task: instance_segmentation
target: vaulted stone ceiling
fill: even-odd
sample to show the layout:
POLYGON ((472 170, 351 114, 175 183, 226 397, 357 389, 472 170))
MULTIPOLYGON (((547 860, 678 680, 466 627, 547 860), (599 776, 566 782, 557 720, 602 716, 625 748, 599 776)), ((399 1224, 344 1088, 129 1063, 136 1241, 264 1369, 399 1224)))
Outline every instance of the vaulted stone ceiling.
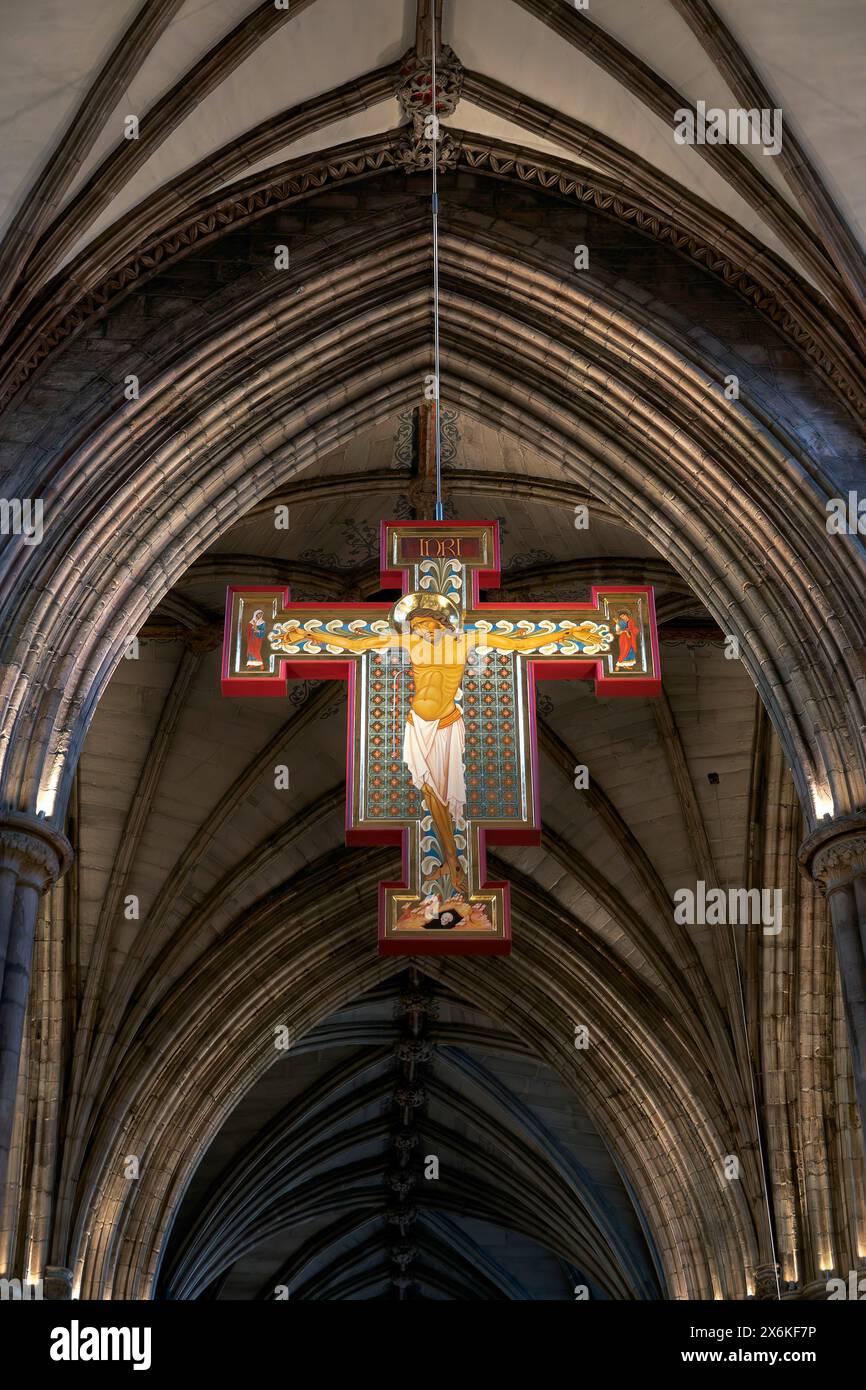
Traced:
POLYGON ((393 1297, 395 1293, 475 1300, 572 1298, 581 1283, 594 1298, 659 1297, 659 1287, 648 1244, 621 1176, 592 1121, 569 1088, 507 1029, 428 982, 419 982, 410 969, 350 1004, 291 1048, 244 1097, 197 1169, 163 1262, 163 1289, 170 1298, 310 1298, 393 1297), (415 1161, 400 1168, 401 1149, 415 1161))
POLYGON ((429 498, 412 432, 431 341, 429 170, 396 94, 404 53, 429 53, 426 2, 297 0, 288 12, 243 1, 22 7, 11 57, 40 45, 43 88, 6 86, 12 159, 0 282, 8 307, 0 377, 5 466, 43 494, 64 570, 9 582, 41 704, 21 707, 3 781, 10 804, 41 810, 70 836, 76 862, 48 899, 39 930, 14 1165, 43 1175, 5 1223, 4 1252, 18 1266, 69 1265, 81 1294, 121 1297, 294 1297, 567 1298, 584 1282, 594 1298, 743 1297, 765 1288, 775 1248, 782 1292, 806 1296, 866 1253, 864 1162, 840 987, 825 900, 796 867, 798 845, 828 807, 842 813, 865 801, 856 701, 832 697, 832 671, 861 672, 850 625, 866 594, 862 558, 826 555, 809 578, 824 494, 861 476, 865 403, 859 85, 834 98, 855 47, 858 7, 836 4, 835 24, 803 44, 812 5, 763 6, 698 0, 594 1, 589 16, 558 0, 445 0, 441 34, 463 69, 440 181, 446 516, 500 519, 508 597, 584 598, 591 583, 624 580, 657 586, 665 689, 660 701, 596 701, 584 683, 549 685, 541 702, 543 845, 499 854, 515 893, 515 946, 510 960, 423 962, 416 976, 375 955, 376 881, 394 874, 392 853, 343 846, 344 696, 340 687, 299 683, 287 702, 222 700, 217 649, 227 582, 286 582, 297 599, 375 596, 378 519, 421 514, 429 498), (696 100, 785 106, 786 158, 731 147, 682 148, 671 139, 672 111, 696 100), (779 937, 674 924, 672 892, 696 882, 785 885, 787 920, 779 937), (395 1224, 395 1131, 414 1113, 419 1154, 439 1157, 439 1179, 417 1178, 395 1224), (403 1099, 406 999, 420 990, 430 1002, 415 1104, 403 1099), (122 1169, 126 1154, 140 1157, 143 1179, 133 1190, 122 1169), (741 634, 743 661, 726 660, 722 634, 741 634), (575 244, 590 246, 590 270, 575 274, 575 244), (121 139, 126 115, 139 114, 139 140, 121 139), (275 273, 274 246, 286 243, 292 267, 275 273), (274 504, 289 505, 290 529, 273 528, 274 504), (274 789, 274 764, 290 767, 289 791, 274 789), (741 1159, 740 1181, 721 1176, 727 1154, 741 1159), (574 789, 575 764, 590 767, 590 790, 574 789), (742 386, 736 407, 722 393, 731 372, 742 386), (573 1030, 585 1022, 594 1043, 577 1052, 573 1030), (574 507, 587 503, 592 524, 575 530, 574 507), (141 400, 123 399, 130 373, 141 382, 141 400), (124 918, 125 895, 138 896, 140 919, 124 918))
POLYGON ((281 496, 290 503, 289 531, 275 531, 270 510, 240 520, 194 564, 141 631, 138 659, 122 661, 100 703, 84 748, 74 799, 80 861, 75 879, 78 967, 94 992, 75 1047, 91 1087, 118 1101, 117 1085, 156 1086, 163 1067, 190 1068, 185 1056, 245 1052, 210 1143, 191 1136, 180 1163, 201 1161, 180 1208, 160 1287, 167 1296, 272 1297, 279 1286, 297 1297, 394 1297, 402 1278, 418 1297, 564 1298, 584 1284, 595 1298, 722 1295, 719 1272, 694 1268, 699 1243, 717 1239, 727 1220, 743 1224, 741 1253, 724 1270, 740 1297, 754 1289, 762 1188, 752 1168, 745 1208, 708 1218, 702 1207, 719 1201, 712 1167, 720 1154, 749 1144, 749 1079, 736 1063, 727 1028, 739 1002, 727 931, 673 926, 669 901, 682 882, 741 883, 759 872, 791 887, 798 937, 740 942, 753 1010, 752 1045, 777 1050, 780 1016, 799 1038, 789 1058, 800 1080, 773 1097, 779 1113, 809 1097, 802 1121, 822 1159, 785 1140, 774 1155, 789 1242, 782 1286, 818 1275, 827 1251, 849 1242, 839 1143, 856 1144, 847 1055, 830 1064, 830 1039, 841 1026, 838 998, 817 1005, 810 992, 832 965, 824 906, 792 868, 803 829, 790 775, 742 664, 725 660, 721 634, 678 576, 637 533, 600 512, 587 532, 577 531, 558 468, 459 412, 446 418, 447 510, 469 520, 498 515, 506 560, 502 596, 545 599, 580 596, 605 575, 657 585, 665 679, 662 701, 598 701, 582 682, 541 687, 543 847, 497 852, 517 899, 513 960, 422 962, 437 1001, 418 1142, 442 1164, 438 1182, 416 1181, 410 1230, 389 1225, 400 1032, 394 1016, 406 969, 375 957, 375 881, 398 870, 392 852, 343 848, 345 697, 341 685, 298 683, 288 701, 225 701, 219 694, 221 607, 227 580, 288 582, 298 600, 378 595, 378 518, 409 513, 411 410, 307 469, 281 496), (707 1222, 687 1254, 659 1248, 649 1191, 665 1182, 687 1183, 689 1219, 707 1222), (803 1250, 789 1171, 817 1162, 822 1176, 821 1247, 803 1250), (649 1135, 686 1127, 701 1135, 688 1178, 649 1135), (473 1074, 469 1096, 459 1105, 450 1089, 455 1046, 473 1074), (636 1152, 632 1134, 648 1097, 662 1109, 636 1152), (559 1232, 549 1189, 566 1183, 560 1202, 579 1226, 559 1232), (281 961, 241 966, 245 935, 281 961), (518 1161, 472 1109, 489 1110, 523 1157, 518 1161), (511 1181, 525 1191, 529 1212, 506 1219, 511 1181), (135 888, 142 920, 122 922, 121 898, 135 888), (589 1054, 574 1050, 574 1027, 588 1023, 595 1043, 589 1054), (286 1025, 293 1041, 286 1054, 274 1050, 273 1029, 286 1025), (574 789, 576 764, 589 766, 590 790, 574 789), (290 789, 274 789, 275 765, 289 766, 290 789), (839 1140, 817 1139, 818 1130, 839 1126, 839 1140), (672 1260, 683 1283, 665 1287, 672 1260), (93 1027, 103 1042, 87 1062, 93 1027))
MULTIPOLYGON (((583 122, 708 200, 783 255, 796 256, 774 225, 780 214, 772 199, 798 207, 797 185, 814 182, 815 209, 800 209, 819 240, 833 200, 862 249, 866 235, 866 180, 861 135, 866 116, 859 70, 865 24, 859 0, 832 0, 818 8, 808 0, 771 0, 757 8, 747 0, 722 0, 712 8, 701 0, 594 0, 584 15, 566 0, 455 0, 445 8, 443 37, 467 68, 508 87, 574 121, 583 122), (750 75, 758 73, 773 101, 756 104, 782 107, 790 141, 803 139, 812 169, 794 174, 795 150, 776 161, 749 147, 736 156, 673 144, 663 112, 673 95, 726 108, 757 103, 741 99, 750 75), (735 175, 741 161, 770 183, 771 203, 757 209, 745 195, 747 171, 735 175), (713 15, 728 29, 710 34, 713 15)), ((415 0, 368 0, 351 6, 336 0, 295 0, 282 11, 245 0, 161 0, 136 17, 136 0, 106 6, 95 0, 36 0, 4 18, 3 118, 6 141, 3 230, 38 186, 48 152, 69 166, 47 212, 70 211, 82 191, 120 150, 125 168, 103 182, 102 209, 71 233, 59 256, 62 262, 142 201, 203 160, 218 176, 217 151, 234 145, 239 166, 216 179, 215 187, 228 186, 257 168, 366 134, 390 129, 400 117, 393 93, 369 102, 369 114, 323 110, 321 129, 299 141, 286 132, 262 158, 242 148, 252 128, 400 59, 415 40, 415 0), (73 150, 67 128, 98 75, 86 129, 73 150), (142 144, 131 161, 122 137, 127 114, 139 115, 142 144), (187 78, 201 64, 195 86, 187 78)), ((460 106, 459 126, 569 156, 575 147, 531 128, 531 112, 518 121, 474 88, 460 106)))

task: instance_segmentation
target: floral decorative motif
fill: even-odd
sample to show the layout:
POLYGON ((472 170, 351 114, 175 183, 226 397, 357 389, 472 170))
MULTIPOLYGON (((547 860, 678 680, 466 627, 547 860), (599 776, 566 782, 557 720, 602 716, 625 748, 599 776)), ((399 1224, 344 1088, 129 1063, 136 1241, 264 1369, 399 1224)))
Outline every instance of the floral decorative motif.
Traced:
MULTIPOLYGON (((429 59, 421 59, 414 48, 405 53, 396 90, 397 99, 404 116, 412 122, 415 141, 421 141, 425 135, 425 122, 432 105, 432 65, 429 59)), ((453 114, 459 101, 463 82, 463 68, 452 49, 447 45, 443 45, 436 64, 436 114, 441 117, 453 114)))

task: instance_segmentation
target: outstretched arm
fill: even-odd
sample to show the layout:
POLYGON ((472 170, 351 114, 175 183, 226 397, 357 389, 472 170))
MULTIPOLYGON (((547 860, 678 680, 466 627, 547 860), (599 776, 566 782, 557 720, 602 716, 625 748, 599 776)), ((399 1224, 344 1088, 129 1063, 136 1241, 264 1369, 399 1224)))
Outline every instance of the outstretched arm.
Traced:
POLYGON ((293 644, 310 641, 359 653, 368 650, 379 649, 392 645, 399 645, 398 635, 390 632, 383 634, 372 634, 361 637, 352 637, 338 633, 333 633, 318 629, 314 632, 307 632, 297 623, 290 623, 283 626, 281 640, 293 644))
POLYGON ((567 627, 521 637, 490 632, 483 637, 479 635, 477 645, 498 649, 528 652, 555 642, 573 641, 592 642, 597 641, 597 633, 590 628, 573 624, 567 627))

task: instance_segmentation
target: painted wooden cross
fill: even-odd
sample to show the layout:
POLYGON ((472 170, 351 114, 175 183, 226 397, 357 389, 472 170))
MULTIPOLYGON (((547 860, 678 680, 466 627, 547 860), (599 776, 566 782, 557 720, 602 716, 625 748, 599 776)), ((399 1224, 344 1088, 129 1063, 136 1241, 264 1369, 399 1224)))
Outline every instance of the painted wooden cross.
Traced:
POLYGON ((379 885, 379 951, 383 954, 508 954, 511 936, 508 883, 487 880, 486 846, 541 842, 534 687, 540 679, 594 678, 597 695, 657 695, 661 682, 652 588, 641 586, 592 587, 590 603, 523 604, 481 602, 480 589, 499 587, 499 524, 406 521, 381 523, 381 587, 401 590, 394 603, 292 604, 288 591, 265 587, 229 587, 221 690, 228 696, 283 696, 295 678, 336 678, 348 680, 347 793, 346 835, 348 844, 400 844, 403 852, 402 880, 379 885))

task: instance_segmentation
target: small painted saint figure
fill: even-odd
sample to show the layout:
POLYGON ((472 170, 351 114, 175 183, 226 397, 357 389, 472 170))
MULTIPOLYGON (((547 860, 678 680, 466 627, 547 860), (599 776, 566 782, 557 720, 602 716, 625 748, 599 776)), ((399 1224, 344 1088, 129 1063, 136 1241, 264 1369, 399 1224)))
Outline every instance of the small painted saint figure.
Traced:
POLYGON ((247 668, 258 669, 264 669, 264 663, 262 656, 261 645, 266 633, 266 627, 263 610, 257 609, 247 627, 246 659, 245 664, 247 668))
POLYGON ((617 620, 613 627, 618 636, 619 649, 615 669, 620 670, 635 668, 637 660, 636 645, 638 638, 638 629, 633 617, 625 611, 621 611, 617 616, 617 620))

